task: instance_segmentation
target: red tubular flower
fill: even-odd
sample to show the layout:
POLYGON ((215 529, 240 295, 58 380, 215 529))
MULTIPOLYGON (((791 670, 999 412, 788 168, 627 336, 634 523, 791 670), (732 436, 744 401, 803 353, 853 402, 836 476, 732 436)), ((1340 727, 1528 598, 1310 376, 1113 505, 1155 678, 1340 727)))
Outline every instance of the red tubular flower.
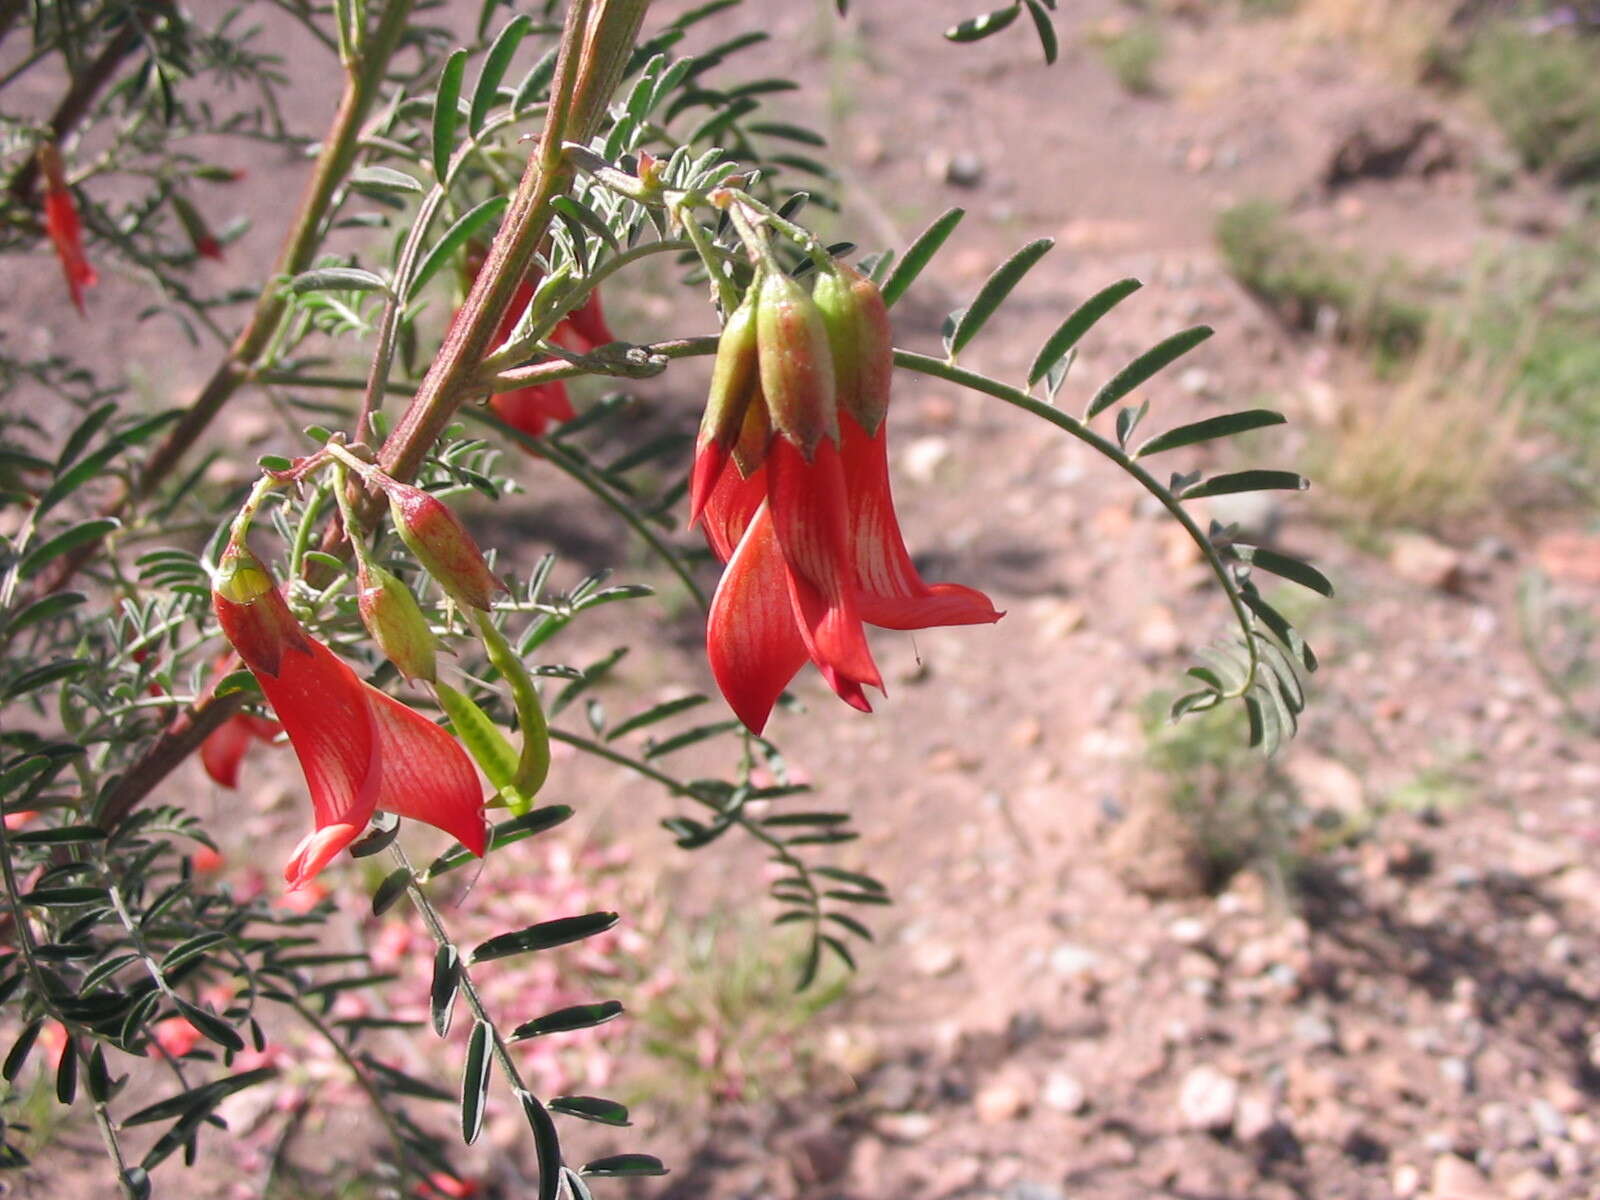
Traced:
MULTIPOLYGON (((768 396, 783 393, 789 413, 771 416, 781 435, 758 442, 754 459, 744 441, 728 446, 729 418, 711 424, 724 430, 719 438, 704 427, 693 479, 702 498, 696 509, 711 548, 727 565, 712 602, 707 627, 708 658, 719 687, 740 721, 760 733, 777 698, 809 658, 841 700, 863 711, 871 711, 864 688, 883 686, 864 634, 863 623, 901 630, 996 622, 1001 615, 983 593, 956 584, 926 584, 909 558, 894 510, 888 471, 885 424, 888 366, 878 362, 850 374, 871 384, 869 396, 856 387, 836 394, 817 382, 830 377, 817 361, 823 351, 801 317, 792 312, 760 335, 761 388, 748 407, 762 409, 768 396), (871 433, 857 416, 865 411, 878 419, 871 433), (803 436, 783 437, 781 425, 788 424, 803 436), (809 454, 805 445, 812 431, 820 431, 809 454), (820 414, 819 395, 829 410, 820 414)), ((868 309, 859 336, 851 339, 852 354, 887 355, 886 317, 868 309)))
POLYGON ((44 211, 46 232, 61 263, 72 301, 81 314, 85 314, 84 290, 98 283, 98 274, 84 254, 80 221, 73 196, 66 184, 60 156, 54 146, 47 143, 39 149, 39 159, 45 181, 44 211))
POLYGON ((222 562, 212 601, 224 633, 256 677, 297 754, 311 792, 316 828, 297 847, 284 872, 292 890, 303 886, 361 833, 376 809, 429 823, 452 835, 479 857, 487 847, 480 785, 467 754, 443 729, 361 680, 352 669, 302 629, 262 565, 243 546, 231 545, 222 562))
MULTIPOLYGON (((575 415, 564 381, 559 380, 492 395, 490 409, 511 426, 532 437, 542 437, 551 422, 571 420, 575 415)), ((533 296, 534 288, 529 282, 520 284, 497 330, 495 342, 500 345, 510 337, 533 296)), ((562 336, 567 326, 564 322, 553 336, 558 343, 580 351, 587 348, 569 344, 562 336)))
POLYGON ((244 756, 255 741, 271 742, 282 728, 277 722, 242 712, 230 718, 206 737, 200 748, 200 760, 208 776, 222 787, 232 789, 237 787, 239 766, 244 756))
POLYGON ((585 345, 579 352, 586 352, 618 340, 610 330, 605 318, 599 291, 597 287, 590 291, 583 304, 569 313, 563 325, 568 326, 585 345))

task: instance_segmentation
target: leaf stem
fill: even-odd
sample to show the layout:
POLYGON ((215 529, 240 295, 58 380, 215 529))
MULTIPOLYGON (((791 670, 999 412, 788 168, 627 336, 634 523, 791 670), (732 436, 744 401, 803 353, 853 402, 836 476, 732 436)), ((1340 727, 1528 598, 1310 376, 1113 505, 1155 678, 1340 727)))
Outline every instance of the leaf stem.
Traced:
POLYGON ((995 397, 1056 426, 1086 444, 1132 477, 1176 519, 1200 550, 1227 597, 1248 649, 1249 660, 1244 679, 1234 688, 1217 692, 1222 699, 1240 699, 1255 685, 1262 659, 1250 611, 1226 560, 1185 507, 1180 499, 1123 449, 1090 429, 1085 423, 1027 394, 1022 390, 934 357, 896 348, 894 352, 895 365, 967 387, 975 391, 995 397))

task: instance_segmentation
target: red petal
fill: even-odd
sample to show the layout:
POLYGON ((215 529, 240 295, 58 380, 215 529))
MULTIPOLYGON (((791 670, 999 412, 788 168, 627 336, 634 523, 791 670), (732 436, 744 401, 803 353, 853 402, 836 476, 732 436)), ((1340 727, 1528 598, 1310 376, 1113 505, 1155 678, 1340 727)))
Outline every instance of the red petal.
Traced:
POLYGON ((618 340, 610 330, 605 319, 599 289, 597 288, 590 292, 583 305, 569 313, 566 322, 578 335, 589 343, 589 349, 610 343, 618 340))
POLYGON ((98 283, 98 274, 88 262, 83 250, 79 217, 70 191, 65 186, 47 188, 44 204, 46 232, 61 263, 72 301, 82 315, 85 311, 83 290, 98 283))
POLYGON ((876 436, 868 436, 852 416, 841 413, 842 459, 850 494, 850 537, 862 619, 881 628, 908 629, 995 622, 1002 615, 982 592, 955 584, 927 585, 921 578, 908 554, 893 505, 888 468, 885 429, 882 425, 876 436))
POLYGON ((225 788, 236 788, 239 764, 255 736, 249 718, 241 715, 230 718, 206 737, 200 748, 200 757, 203 768, 211 779, 225 788))
MULTIPOLYGON (((687 528, 691 529, 700 520, 707 502, 715 485, 727 467, 731 457, 731 447, 721 445, 713 438, 703 443, 698 449, 691 469, 690 484, 690 510, 687 528)), ((725 559, 727 555, 718 555, 725 559)))
POLYGON ((753 518, 765 499, 768 475, 764 465, 745 479, 737 470, 721 470, 711 488, 700 514, 708 544, 720 560, 727 562, 743 538, 753 518))
POLYGON ((480 857, 486 848, 487 832, 483 814, 482 790, 472 763, 458 742, 440 726, 374 687, 363 684, 372 720, 373 739, 371 768, 364 784, 363 804, 370 799, 372 807, 433 825, 455 838, 480 857))
POLYGON ((789 599, 787 577, 768 507, 762 504, 733 552, 711 603, 707 627, 707 657, 720 689, 738 718, 754 732, 761 733, 776 700, 809 656, 795 623, 789 599))
POLYGON ((850 557, 845 479, 836 445, 826 437, 819 442, 813 461, 807 462, 798 448, 782 437, 776 438, 767 461, 769 500, 776 537, 787 569, 791 602, 810 656, 817 664, 854 683, 882 688, 881 678, 872 659, 857 606, 857 589, 850 557))
POLYGON ((365 826, 364 822, 360 825, 345 823, 320 826, 298 843, 285 868, 284 876, 289 885, 289 892, 295 892, 311 884, 314 878, 339 853, 358 837, 365 826))
POLYGON ((490 408, 511 426, 532 437, 542 437, 551 422, 571 420, 575 414, 564 382, 559 380, 491 396, 490 408))
POLYGON ((296 886, 310 878, 367 825, 375 805, 364 787, 371 763, 374 737, 365 684, 323 644, 307 638, 307 649, 285 649, 277 677, 257 673, 262 690, 289 737, 307 780, 317 831, 298 847, 285 876, 296 886))

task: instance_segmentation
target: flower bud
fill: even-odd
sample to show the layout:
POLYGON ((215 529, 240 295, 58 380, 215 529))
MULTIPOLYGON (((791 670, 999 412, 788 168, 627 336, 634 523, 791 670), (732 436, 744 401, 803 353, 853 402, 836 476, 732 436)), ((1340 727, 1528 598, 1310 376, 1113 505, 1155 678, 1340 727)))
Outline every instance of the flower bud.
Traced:
POLYGON ((243 543, 230 542, 221 559, 214 581, 213 606, 225 636, 251 670, 274 677, 279 674, 283 650, 289 648, 305 651, 308 647, 304 631, 288 608, 271 574, 243 543))
POLYGON ((720 335, 710 388, 696 444, 696 455, 691 476, 690 525, 696 522, 713 485, 727 463, 731 449, 739 439, 750 404, 760 391, 756 320, 756 287, 752 286, 741 303, 728 318, 720 335))
POLYGON ((196 207, 183 195, 175 193, 170 197, 174 210, 194 249, 197 256, 220 261, 224 258, 222 246, 196 207))
POLYGON ((358 605, 363 624, 385 655, 409 681, 421 678, 433 682, 436 678, 437 640, 409 588, 395 575, 374 563, 363 562, 358 565, 358 605))
POLYGON ((834 364, 838 408, 854 417, 869 436, 875 435, 887 412, 892 371, 892 337, 887 310, 877 285, 869 278, 848 265, 835 263, 832 270, 821 272, 812 293, 828 333, 834 364))
POLYGON ((797 447, 808 461, 814 457, 819 442, 826 436, 837 443, 839 436, 832 357, 827 331, 816 305, 801 285, 782 272, 770 271, 760 283, 757 310, 757 336, 761 383, 772 423, 777 433, 797 447))
POLYGON ((505 588, 490 572, 476 543, 450 508, 426 491, 392 480, 380 482, 389 499, 392 518, 403 541, 423 566, 455 601, 461 605, 486 611, 490 609, 492 596, 505 588))

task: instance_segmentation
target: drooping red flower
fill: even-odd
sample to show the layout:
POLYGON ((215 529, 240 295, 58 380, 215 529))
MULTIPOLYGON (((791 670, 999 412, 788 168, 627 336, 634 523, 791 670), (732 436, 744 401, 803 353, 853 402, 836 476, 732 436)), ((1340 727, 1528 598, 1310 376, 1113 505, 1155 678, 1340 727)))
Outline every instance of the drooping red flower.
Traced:
POLYGON ((39 149, 39 158, 45 182, 44 211, 46 232, 61 263, 72 301, 81 314, 85 315, 84 290, 98 283, 98 273, 88 261, 83 250, 81 224, 74 199, 66 183, 61 159, 54 146, 47 143, 39 149))
POLYGON ((277 722, 247 713, 241 713, 230 718, 206 737, 200 748, 200 760, 208 776, 222 787, 233 789, 238 786, 238 773, 240 764, 251 745, 257 741, 270 743, 277 735, 281 728, 277 722))
MULTIPOLYGON (((551 422, 571 420, 575 415, 564 381, 559 380, 492 395, 490 402, 491 410, 508 424, 531 437, 543 436, 551 422)), ((501 344, 509 338, 533 297, 534 289, 530 282, 520 284, 496 332, 495 344, 501 344)), ((552 340, 571 349, 579 349, 575 339, 566 337, 567 323, 563 322, 552 336, 552 340)))
POLYGON ((224 633, 254 675, 297 754, 311 794, 316 828, 296 848, 284 872, 292 890, 305 884, 362 832, 376 809, 435 825, 481 857, 486 845, 481 788, 470 759, 455 740, 439 726, 361 680, 351 668, 299 626, 265 568, 243 547, 234 543, 224 555, 212 600, 224 633))
POLYGON ((730 354, 758 357, 758 370, 719 358, 712 397, 693 476, 693 506, 713 550, 727 565, 711 604, 707 628, 708 656, 714 677, 736 715, 756 733, 762 729, 777 698, 808 659, 837 695, 853 707, 870 712, 865 687, 883 688, 862 624, 903 630, 995 622, 1001 615, 983 593, 956 584, 926 584, 908 556, 892 501, 886 446, 887 365, 856 369, 859 354, 887 355, 888 339, 864 336, 887 323, 873 310, 858 318, 865 331, 849 343, 850 359, 821 340, 829 330, 812 322, 794 283, 784 278, 760 293, 761 306, 774 296, 783 309, 751 339, 736 313, 727 326, 735 335, 730 354), (717 391, 718 380, 744 380, 745 395, 717 391), (849 370, 850 390, 835 391, 834 366, 849 370), (750 417, 765 410, 771 422, 750 417))

